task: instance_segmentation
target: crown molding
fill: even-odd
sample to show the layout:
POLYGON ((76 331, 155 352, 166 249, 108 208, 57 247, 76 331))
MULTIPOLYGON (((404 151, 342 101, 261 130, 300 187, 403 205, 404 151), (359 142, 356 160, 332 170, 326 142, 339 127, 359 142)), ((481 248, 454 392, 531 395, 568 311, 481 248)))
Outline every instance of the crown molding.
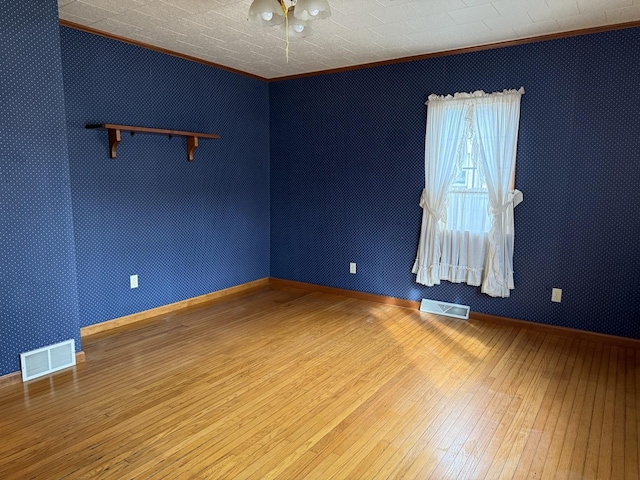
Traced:
POLYGON ((529 37, 481 45, 461 48, 432 53, 422 54, 375 62, 314 72, 271 78, 266 81, 270 82, 281 81, 334 73, 338 73, 342 72, 395 64, 440 57, 470 53, 527 44, 567 38, 624 29, 640 27, 640 21, 634 21, 623 23, 568 31, 538 36, 529 37))
POLYGON ((571 37, 587 35, 617 30, 640 27, 640 21, 636 21, 596 27, 592 27, 550 34, 523 38, 475 46, 430 53, 416 55, 381 61, 313 72, 270 78, 266 78, 212 62, 142 42, 123 37, 65 20, 60 19, 58 23, 62 26, 97 35, 130 44, 162 53, 227 71, 269 83, 335 73, 389 65, 446 56, 470 53, 527 44, 561 39, 571 37))
POLYGON ((226 66, 174 51, 135 40, 130 39, 79 24, 62 19, 59 19, 59 25, 65 27, 115 40, 161 53, 208 66, 220 69, 262 81, 268 81, 267 78, 252 74, 226 66))

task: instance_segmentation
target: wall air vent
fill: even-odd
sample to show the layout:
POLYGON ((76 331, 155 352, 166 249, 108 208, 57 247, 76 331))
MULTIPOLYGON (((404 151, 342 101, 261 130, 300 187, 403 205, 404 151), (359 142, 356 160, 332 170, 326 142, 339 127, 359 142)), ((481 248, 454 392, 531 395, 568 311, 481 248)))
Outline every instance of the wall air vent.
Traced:
POLYGON ((75 347, 75 341, 72 339, 59 343, 44 347, 20 354, 21 361, 22 377, 23 381, 27 381, 74 365, 76 364, 75 347))
POLYGON ((461 319, 468 320, 470 307, 464 305, 449 303, 434 300, 422 299, 420 307, 420 311, 434 314, 447 316, 461 319))

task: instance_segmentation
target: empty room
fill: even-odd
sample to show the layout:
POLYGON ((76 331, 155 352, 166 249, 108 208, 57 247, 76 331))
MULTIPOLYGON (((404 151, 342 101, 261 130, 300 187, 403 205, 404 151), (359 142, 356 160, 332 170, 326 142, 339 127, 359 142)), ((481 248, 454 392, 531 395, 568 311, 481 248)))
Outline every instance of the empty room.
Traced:
POLYGON ((640 0, 0 0, 0 479, 152 478, 219 479, 640 479, 640 195, 640 0))

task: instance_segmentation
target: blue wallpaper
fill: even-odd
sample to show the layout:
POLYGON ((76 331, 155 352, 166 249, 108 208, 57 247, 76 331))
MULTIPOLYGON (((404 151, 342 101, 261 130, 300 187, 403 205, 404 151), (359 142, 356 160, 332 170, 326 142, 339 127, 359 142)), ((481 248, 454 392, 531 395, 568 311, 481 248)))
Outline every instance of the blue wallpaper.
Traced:
POLYGON ((56 0, 21 2, 0 0, 0 328, 0 375, 19 370, 19 353, 74 337, 79 351, 78 303, 66 133, 57 8, 56 0))
POLYGON ((637 156, 640 149, 640 95, 637 88, 640 71, 640 29, 637 28, 278 82, 270 84, 271 172, 271 276, 409 299, 429 298, 471 305, 473 311, 635 338, 640 338, 640 296, 636 291, 640 278, 640 256, 635 245, 640 235, 640 163, 637 156), (515 288, 510 298, 496 299, 481 294, 479 288, 446 282, 430 288, 418 285, 410 271, 414 261, 421 220, 419 197, 424 184, 424 142, 427 95, 479 90, 493 91, 523 86, 516 185, 524 194, 524 201, 516 210, 515 288), (550 302, 552 287, 563 288, 562 304, 550 302), (349 262, 357 262, 357 275, 349 275, 349 262))
POLYGON ((80 320, 82 327, 269 276, 269 100, 267 83, 112 40, 66 28, 61 28, 62 54, 77 265, 80 320), (106 131, 85 129, 86 123, 111 123, 220 134, 221 140, 200 139, 193 162, 186 162, 185 138, 123 133, 116 159, 110 159, 106 131), (130 290, 129 275, 139 274, 139 288, 130 290))
POLYGON ((80 350, 79 327, 88 325, 269 276, 418 300, 423 297, 468 304, 476 311, 640 339, 640 296, 635 293, 640 274, 640 255, 635 245, 640 233, 639 165, 640 129, 637 80, 640 76, 640 28, 272 83, 260 81, 70 29, 58 28, 56 0, 0 1, 0 306, 0 375, 19 370, 19 352, 74 337, 80 350), (423 183, 425 101, 428 94, 482 89, 488 91, 524 86, 516 184, 526 199, 516 210, 516 288, 509 299, 495 299, 480 294, 478 288, 447 283, 429 288, 416 284, 411 271, 422 217, 418 202, 423 183), (85 130, 85 124, 105 122, 220 133, 221 140, 201 140, 192 163, 185 161, 185 139, 123 134, 117 159, 108 159, 107 132, 85 130), (563 303, 550 303, 551 287, 563 288, 563 303), (129 289, 130 274, 139 274, 140 288, 129 289), (358 263, 358 274, 348 274, 349 261, 358 263))

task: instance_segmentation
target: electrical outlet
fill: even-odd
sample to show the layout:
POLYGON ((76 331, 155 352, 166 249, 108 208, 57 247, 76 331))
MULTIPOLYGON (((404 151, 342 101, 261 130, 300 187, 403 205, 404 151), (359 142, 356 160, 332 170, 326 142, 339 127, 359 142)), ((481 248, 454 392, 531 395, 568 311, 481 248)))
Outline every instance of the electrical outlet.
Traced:
POLYGON ((352 274, 356 274, 356 264, 355 262, 351 262, 350 265, 350 273, 352 274))
POLYGON ((561 303, 562 299, 562 289, 557 288, 553 288, 552 291, 551 301, 557 303, 561 303))
POLYGON ((138 288, 138 275, 136 274, 134 275, 130 275, 130 287, 131 289, 138 288))

